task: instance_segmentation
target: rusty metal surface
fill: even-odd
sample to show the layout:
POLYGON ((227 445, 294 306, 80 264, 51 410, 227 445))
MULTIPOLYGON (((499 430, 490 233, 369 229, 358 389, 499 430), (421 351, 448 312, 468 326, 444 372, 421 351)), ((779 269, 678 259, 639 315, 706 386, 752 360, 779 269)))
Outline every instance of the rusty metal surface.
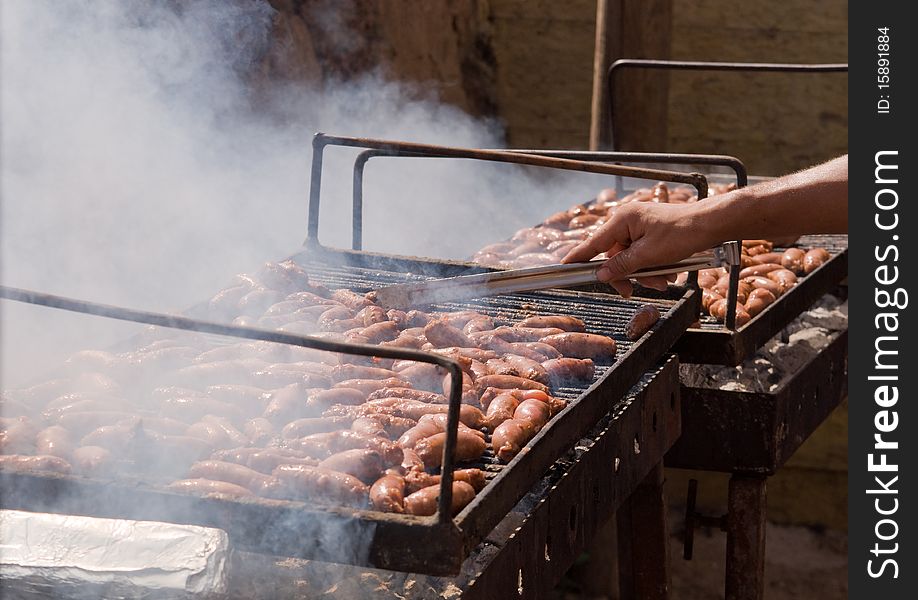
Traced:
POLYGON ((725 590, 725 600, 761 600, 764 596, 765 541, 766 511, 766 476, 734 474, 729 481, 728 501, 725 590))
POLYGON ((838 333, 831 343, 797 372, 789 375, 775 393, 734 392, 714 389, 682 387, 682 410, 683 434, 667 455, 666 466, 673 467, 728 472, 743 472, 770 475, 780 468, 841 401, 846 391, 847 331, 838 333))
POLYGON ((662 462, 654 466, 625 504, 616 512, 619 555, 619 593, 621 598, 639 598, 649 600, 666 600, 670 596, 671 585, 669 548, 670 544, 664 492, 664 473, 662 462))

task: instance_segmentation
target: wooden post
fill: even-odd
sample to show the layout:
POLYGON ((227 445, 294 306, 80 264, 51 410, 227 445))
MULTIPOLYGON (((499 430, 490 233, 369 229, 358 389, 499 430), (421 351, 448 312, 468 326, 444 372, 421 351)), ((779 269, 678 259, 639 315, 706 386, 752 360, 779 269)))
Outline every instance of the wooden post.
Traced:
POLYGON ((642 71, 627 69, 617 74, 616 98, 609 98, 607 76, 609 66, 616 60, 622 58, 647 58, 666 59, 671 56, 673 0, 597 0, 596 44, 594 50, 594 66, 590 145, 593 150, 612 149, 639 151, 665 151, 667 139, 668 94, 669 73, 665 71, 642 71), (610 124, 610 102, 614 103, 614 115, 610 124))

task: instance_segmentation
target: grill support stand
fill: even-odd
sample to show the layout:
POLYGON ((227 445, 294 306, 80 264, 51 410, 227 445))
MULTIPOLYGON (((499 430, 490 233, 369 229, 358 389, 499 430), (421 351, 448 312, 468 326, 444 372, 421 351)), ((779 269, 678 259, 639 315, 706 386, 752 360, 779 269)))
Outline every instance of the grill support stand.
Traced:
POLYGON ((766 475, 734 473, 729 480, 727 527, 725 594, 726 600, 762 600, 764 595, 765 537, 766 515, 766 475))
POLYGON ((658 463, 645 478, 628 500, 616 513, 618 547, 619 598, 639 598, 649 600, 668 600, 671 587, 671 577, 669 569, 669 535, 666 517, 666 506, 663 487, 664 475, 662 463, 658 463))

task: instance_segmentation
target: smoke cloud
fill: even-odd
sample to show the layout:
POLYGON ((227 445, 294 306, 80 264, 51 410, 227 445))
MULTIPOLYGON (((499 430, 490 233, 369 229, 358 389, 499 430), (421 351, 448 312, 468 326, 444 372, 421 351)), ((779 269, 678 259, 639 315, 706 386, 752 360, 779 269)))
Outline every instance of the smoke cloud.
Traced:
MULTIPOLYGON (((268 45, 273 9, 263 0, 219 0, 91 2, 80 0, 8 0, 0 6, 2 157, 2 233, 0 270, 4 284, 155 310, 176 311, 209 297, 235 273, 254 270, 264 260, 279 259, 295 251, 305 235, 311 135, 316 131, 474 147, 500 147, 503 133, 497 123, 475 119, 420 92, 423 86, 394 83, 378 72, 315 89, 288 84, 254 90, 253 76, 268 45)), ((586 198, 602 184, 579 176, 575 190, 571 178, 467 161, 376 159, 367 166, 365 245, 366 249, 458 259, 553 210, 586 198)), ((79 348, 101 348, 136 331, 137 327, 2 302, 2 387, 22 384, 79 348)), ((322 243, 342 247, 350 245, 351 151, 330 150, 323 183, 322 243)))

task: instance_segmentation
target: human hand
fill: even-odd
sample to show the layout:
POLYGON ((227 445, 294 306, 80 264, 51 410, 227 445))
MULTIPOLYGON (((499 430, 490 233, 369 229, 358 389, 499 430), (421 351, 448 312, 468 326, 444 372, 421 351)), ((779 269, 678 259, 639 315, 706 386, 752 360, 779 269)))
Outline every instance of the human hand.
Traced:
MULTIPOLYGON (((679 261, 714 245, 718 240, 711 240, 698 206, 702 203, 684 204, 673 204, 642 202, 633 202, 624 205, 588 239, 574 248, 562 259, 563 263, 587 261, 606 251, 609 257, 597 272, 598 280, 611 284, 623 297, 630 297, 633 287, 627 276, 640 269, 679 261)), ((656 289, 665 290, 670 279, 659 276, 638 279, 642 285, 656 289)))

